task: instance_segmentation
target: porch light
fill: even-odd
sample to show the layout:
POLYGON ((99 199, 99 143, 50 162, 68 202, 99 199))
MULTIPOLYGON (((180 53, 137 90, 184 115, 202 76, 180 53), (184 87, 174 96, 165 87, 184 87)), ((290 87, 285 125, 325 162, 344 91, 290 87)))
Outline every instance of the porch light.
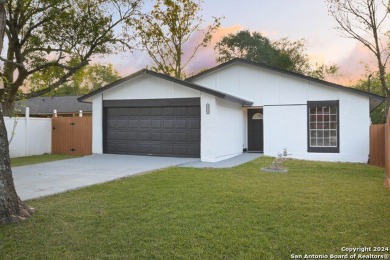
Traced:
POLYGON ((206 105, 206 114, 210 114, 210 105, 208 102, 206 105))
POLYGON ((53 117, 57 117, 57 110, 55 108, 53 111, 53 117))
POLYGON ((79 110, 79 117, 83 117, 83 111, 81 110, 79 110))

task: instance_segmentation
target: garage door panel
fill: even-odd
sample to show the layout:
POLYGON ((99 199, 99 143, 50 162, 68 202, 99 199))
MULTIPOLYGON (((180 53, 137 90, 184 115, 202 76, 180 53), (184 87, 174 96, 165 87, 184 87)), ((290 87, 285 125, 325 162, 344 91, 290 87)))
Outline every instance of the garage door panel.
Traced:
POLYGON ((188 114, 186 115, 191 116, 195 116, 200 117, 200 109, 197 107, 188 107, 188 114))
POLYGON ((178 116, 187 116, 187 114, 188 108, 186 107, 179 107, 175 108, 175 115, 178 116))
POLYGON ((152 108, 139 108, 139 114, 138 112, 137 116, 151 116, 152 114, 152 108))
MULTIPOLYGON (((104 141, 103 145, 105 153, 132 154, 164 156, 191 157, 200 157, 200 99, 197 106, 192 101, 191 105, 187 105, 181 101, 180 105, 175 105, 175 101, 170 101, 169 106, 165 107, 160 107, 153 105, 149 107, 104 107, 104 141)), ((153 102, 148 104, 155 104, 153 102)))
POLYGON ((128 132, 127 136, 128 138, 128 140, 136 141, 139 140, 139 132, 128 132))
POLYGON ((151 136, 151 141, 162 141, 162 134, 160 133, 152 133, 151 136))
POLYGON ((150 128, 150 120, 139 120, 139 124, 140 128, 150 128))
POLYGON ((188 127, 191 129, 200 129, 200 121, 195 119, 189 119, 188 122, 188 127))
POLYGON ((187 142, 187 133, 183 132, 185 133, 176 133, 175 136, 175 141, 178 142, 187 142))
POLYGON ((185 119, 177 119, 179 120, 175 120, 175 128, 178 129, 186 129, 187 127, 187 120, 185 119))
POLYGON ((151 126, 153 129, 153 130, 157 129, 161 129, 162 127, 162 123, 164 123, 160 120, 151 120, 151 126))
POLYGON ((189 147, 188 153, 189 155, 189 157, 195 157, 199 156, 200 152, 200 148, 198 147, 189 147))
POLYGON ((164 137, 163 137, 164 139, 163 140, 168 142, 172 142, 172 144, 175 140, 175 136, 174 133, 164 133, 164 137))
POLYGON ((147 132, 142 132, 138 135, 140 136, 139 140, 142 141, 147 141, 151 140, 151 133, 147 132))
POLYGON ((151 145, 150 148, 150 154, 160 154, 158 155, 162 154, 162 150, 161 145, 157 144, 159 145, 151 145))
POLYGON ((200 141, 200 138, 199 134, 195 133, 189 133, 188 136, 188 142, 197 143, 201 142, 200 141))
POLYGON ((139 120, 133 119, 128 119, 127 122, 128 127, 131 128, 138 128, 139 126, 139 120))
POLYGON ((150 144, 148 143, 140 143, 138 149, 139 147, 138 152, 141 154, 150 154, 149 150, 150 144))
POLYGON ((170 119, 164 119, 164 129, 174 129, 174 120, 170 119))
POLYGON ((175 111, 174 108, 175 107, 165 107, 163 108, 162 109, 162 116, 174 116, 175 111))

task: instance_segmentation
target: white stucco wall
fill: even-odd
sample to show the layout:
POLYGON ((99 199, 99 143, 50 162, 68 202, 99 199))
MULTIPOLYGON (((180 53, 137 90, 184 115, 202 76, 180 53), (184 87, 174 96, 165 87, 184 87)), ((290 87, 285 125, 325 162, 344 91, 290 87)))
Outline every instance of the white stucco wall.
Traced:
POLYGON ((241 105, 233 102, 220 99, 212 95, 198 91, 182 85, 146 74, 123 83, 101 94, 95 95, 92 100, 93 106, 93 142, 92 147, 93 153, 99 154, 103 153, 103 100, 143 99, 159 99, 182 98, 200 98, 201 102, 201 160, 212 162, 222 160, 233 156, 242 152, 242 139, 235 136, 242 136, 242 116, 241 105), (210 104, 210 114, 206 114, 206 104, 210 104), (230 126, 232 121, 234 121, 233 127, 230 126))
POLYGON ((202 109, 202 133, 201 160, 207 162, 215 162, 227 159, 235 156, 243 152, 243 139, 238 137, 243 136, 244 132, 243 124, 244 124, 241 104, 236 103, 219 98, 203 93, 202 98, 201 111, 202 109), (210 114, 206 114, 206 103, 210 103, 210 114))
MULTIPOLYGON (((370 123, 369 110, 369 99, 364 96, 323 85, 308 80, 295 77, 281 73, 244 64, 236 63, 195 80, 194 83, 206 86, 245 99, 253 101, 255 106, 264 108, 264 154, 272 156, 276 156, 285 147, 293 157, 302 159, 359 162, 367 163, 369 148, 369 127, 370 123), (339 100, 340 120, 340 153, 307 153, 307 101, 321 101, 323 100, 339 100)), ((247 143, 246 109, 243 109, 242 115, 243 127, 243 134, 235 138, 244 138, 243 142, 245 147, 247 143)))

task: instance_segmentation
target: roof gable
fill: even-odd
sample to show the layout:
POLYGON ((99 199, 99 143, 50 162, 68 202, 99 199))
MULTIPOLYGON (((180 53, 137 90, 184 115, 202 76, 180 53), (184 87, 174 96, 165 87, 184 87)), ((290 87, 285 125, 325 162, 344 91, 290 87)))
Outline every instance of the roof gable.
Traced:
POLYGON ((116 87, 122 83, 133 79, 139 76, 146 74, 156 77, 161 78, 168 81, 176 83, 183 86, 187 87, 206 93, 213 95, 217 97, 248 106, 252 105, 251 101, 243 99, 218 91, 211 89, 186 81, 181 80, 176 78, 159 73, 146 69, 144 69, 137 72, 107 85, 81 97, 77 99, 82 102, 90 102, 88 99, 96 95, 104 92, 108 90, 116 87))
POLYGON ((226 68, 234 64, 244 64, 258 68, 280 73, 286 75, 310 81, 311 82, 317 83, 325 87, 331 88, 348 92, 364 96, 369 98, 370 102, 370 109, 371 111, 385 101, 385 97, 348 87, 326 81, 315 78, 298 73, 289 71, 282 69, 270 66, 264 63, 258 63, 243 59, 239 58, 236 58, 231 60, 204 71, 186 79, 186 81, 190 82, 194 82, 195 80, 213 73, 226 68))

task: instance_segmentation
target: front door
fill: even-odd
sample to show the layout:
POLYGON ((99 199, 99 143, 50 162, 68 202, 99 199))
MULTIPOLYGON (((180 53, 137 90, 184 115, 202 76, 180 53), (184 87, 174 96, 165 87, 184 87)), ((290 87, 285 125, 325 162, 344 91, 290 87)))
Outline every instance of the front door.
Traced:
POLYGON ((259 152, 263 152, 263 113, 262 109, 248 109, 248 151, 259 152))

